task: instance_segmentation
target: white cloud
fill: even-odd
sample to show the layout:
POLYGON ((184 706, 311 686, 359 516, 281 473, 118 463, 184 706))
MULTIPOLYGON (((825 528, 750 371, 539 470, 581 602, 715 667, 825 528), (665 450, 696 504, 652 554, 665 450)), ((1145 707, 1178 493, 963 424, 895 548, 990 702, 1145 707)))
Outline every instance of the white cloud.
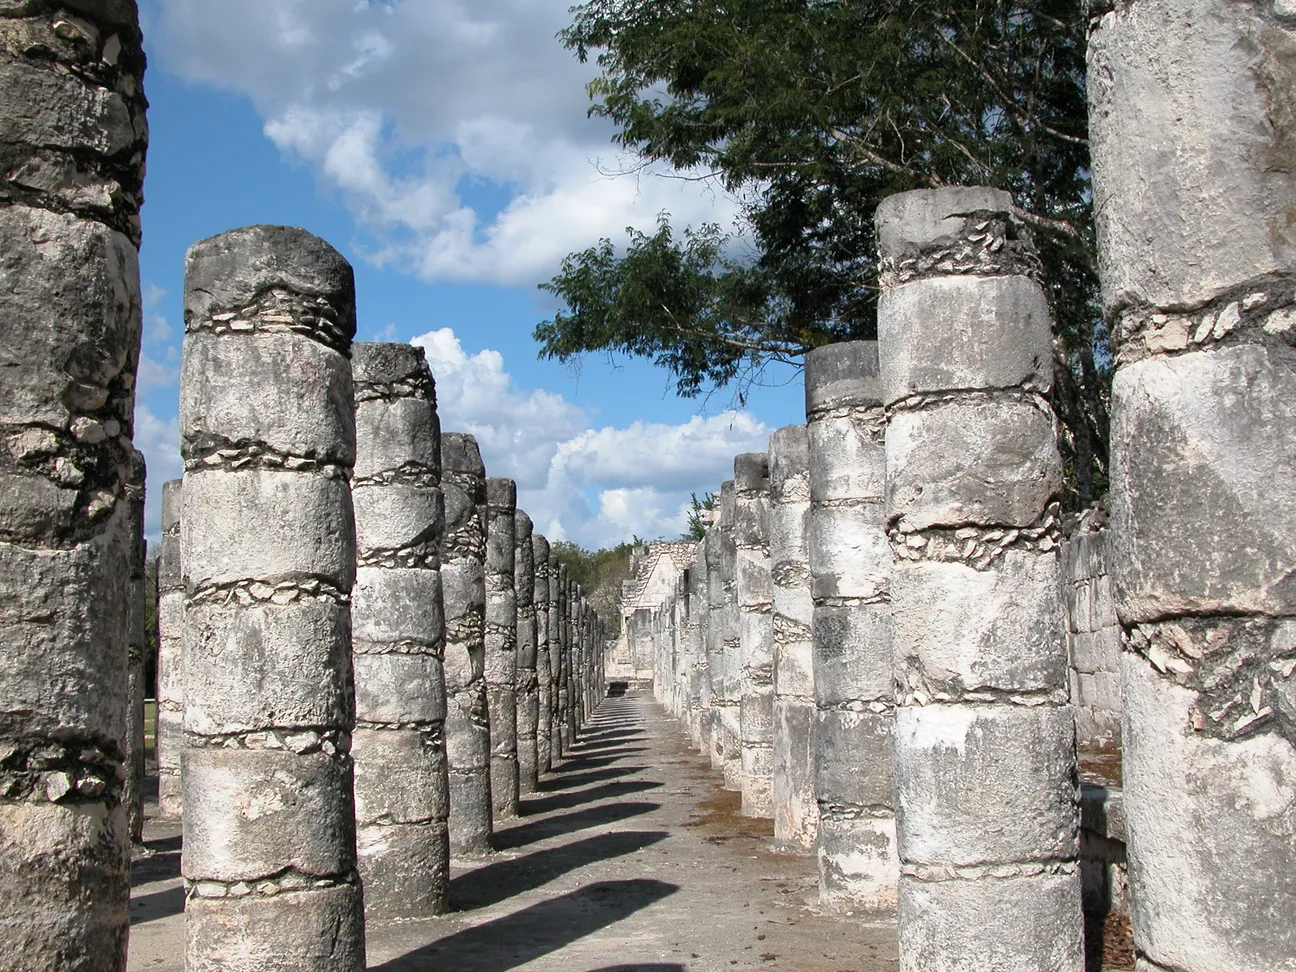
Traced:
POLYGON ((179 427, 177 418, 161 419, 145 405, 137 403, 135 413, 134 446, 145 455, 147 469, 145 527, 146 536, 151 545, 159 543, 161 534, 161 498, 163 482, 181 477, 183 470, 179 449, 179 427))
POLYGON ((372 236, 371 259, 405 268, 430 281, 453 280, 532 285, 554 274, 562 256, 606 236, 620 239, 627 224, 650 229, 658 212, 669 210, 678 224, 734 220, 735 202, 703 185, 663 177, 659 169, 613 179, 602 173, 629 167, 610 150, 610 124, 587 116, 586 84, 596 68, 581 64, 554 36, 569 23, 568 0, 399 0, 390 3, 337 0, 151 0, 149 32, 167 68, 182 76, 248 94, 265 120, 265 133, 281 150, 309 162, 321 183, 340 193, 363 230, 372 236), (491 202, 470 203, 475 185, 492 187, 491 202))
POLYGON ((685 530, 690 493, 712 491, 731 476, 735 454, 766 450, 771 429, 749 413, 732 411, 709 417, 695 416, 680 424, 637 422, 623 428, 590 428, 586 413, 559 395, 540 390, 517 389, 499 352, 490 349, 468 355, 451 329, 444 328, 416 337, 411 343, 424 348, 436 378, 441 425, 447 431, 468 431, 477 437, 489 475, 513 477, 519 483, 519 503, 551 540, 568 539, 590 547, 610 546, 637 535, 648 539, 677 536, 685 530))

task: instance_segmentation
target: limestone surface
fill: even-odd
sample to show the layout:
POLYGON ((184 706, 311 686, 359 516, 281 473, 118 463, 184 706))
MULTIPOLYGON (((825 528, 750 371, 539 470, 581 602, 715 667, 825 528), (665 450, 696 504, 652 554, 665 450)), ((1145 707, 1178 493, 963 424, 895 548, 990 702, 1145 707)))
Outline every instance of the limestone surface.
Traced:
POLYGON ((487 546, 485 578, 486 593, 485 672, 491 728, 491 785, 493 814, 496 821, 517 815, 519 789, 517 751, 517 633, 518 615, 515 585, 516 545, 516 485, 511 479, 487 478, 487 546))

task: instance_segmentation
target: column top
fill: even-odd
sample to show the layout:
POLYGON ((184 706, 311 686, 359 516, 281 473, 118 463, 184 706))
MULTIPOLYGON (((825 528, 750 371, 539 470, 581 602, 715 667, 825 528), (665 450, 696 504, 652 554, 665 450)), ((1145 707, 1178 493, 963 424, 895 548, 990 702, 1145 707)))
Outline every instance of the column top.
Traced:
POLYGON ((805 383, 806 411, 808 418, 820 410, 838 408, 867 408, 880 406, 883 401, 877 340, 834 343, 813 349, 805 357, 805 383))

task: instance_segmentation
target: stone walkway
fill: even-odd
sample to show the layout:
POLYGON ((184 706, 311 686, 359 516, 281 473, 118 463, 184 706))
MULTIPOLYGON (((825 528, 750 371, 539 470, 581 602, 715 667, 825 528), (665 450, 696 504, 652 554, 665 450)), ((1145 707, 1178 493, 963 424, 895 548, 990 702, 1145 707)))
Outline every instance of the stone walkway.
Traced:
MULTIPOLYGON (((854 918, 818 915, 814 859, 771 854, 772 824, 738 816, 739 795, 722 790, 707 761, 688 749, 682 728, 642 691, 604 701, 570 759, 541 781, 541 793, 523 798, 521 819, 504 823, 496 833, 497 852, 488 859, 460 862, 453 868, 452 913, 440 919, 368 928, 369 969, 384 972, 506 972, 715 972, 756 969, 790 972, 881 972, 898 968, 894 924, 869 924, 854 918)), ((134 864, 130 971, 182 972, 183 900, 180 886, 178 826, 154 822, 147 835, 155 854, 134 864)))

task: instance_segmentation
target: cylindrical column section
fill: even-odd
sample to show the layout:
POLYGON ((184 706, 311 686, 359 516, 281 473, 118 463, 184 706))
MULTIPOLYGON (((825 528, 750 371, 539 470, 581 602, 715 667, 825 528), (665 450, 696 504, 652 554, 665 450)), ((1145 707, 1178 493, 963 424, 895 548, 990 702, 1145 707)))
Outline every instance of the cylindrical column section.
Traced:
POLYGON ((353 348, 357 456, 352 489, 357 531, 357 578, 353 601, 354 664, 357 719, 353 740, 358 858, 364 887, 366 918, 381 920, 421 918, 442 914, 447 906, 449 871, 448 819, 449 803, 445 737, 444 623, 439 551, 445 519, 440 484, 440 436, 434 381, 421 349, 410 345, 358 343, 353 348))
POLYGON ((776 846, 786 852, 806 854, 814 851, 819 815, 814 776, 814 727, 816 716, 813 673, 813 609, 808 541, 811 504, 808 433, 805 425, 781 427, 771 435, 769 450, 770 494, 769 535, 774 631, 774 714, 772 799, 776 846))
POLYGON ((532 520, 524 511, 518 510, 515 516, 515 532, 516 536, 514 581, 517 607, 517 702, 516 707, 517 729, 517 754, 519 793, 527 794, 535 792, 538 776, 537 733, 538 715, 537 630, 535 603, 535 573, 532 520))
POLYGON ((180 421, 185 470, 181 527, 186 590, 184 662, 183 873, 186 883, 186 970, 196 972, 234 967, 332 972, 365 968, 363 913, 356 863, 351 740, 355 713, 351 661, 351 596, 357 563, 350 482, 355 456, 354 404, 349 356, 356 323, 352 268, 330 245, 300 229, 255 225, 195 243, 187 253, 180 421))
POLYGON ((737 596, 737 548, 735 540, 736 493, 734 480, 728 480, 721 485, 718 552, 719 558, 720 611, 718 631, 719 643, 720 679, 716 700, 720 706, 719 726, 720 740, 716 747, 726 789, 741 791, 742 766, 741 759, 741 634, 740 613, 737 596))
POLYGON ((894 720, 890 588, 891 556, 885 529, 885 486, 884 421, 876 342, 846 342, 819 348, 807 355, 805 377, 811 504, 808 544, 813 604, 813 679, 816 701, 814 774, 819 816, 817 840, 821 904, 835 910, 885 911, 895 906, 899 865, 895 845, 895 815, 892 785, 892 740, 894 720))
POLYGON ((695 667, 691 687, 693 710, 691 725, 692 741, 702 755, 710 756, 711 747, 712 688, 711 684, 710 655, 708 649, 711 622, 710 599, 710 572, 708 560, 708 550, 710 530, 695 547, 695 558, 690 581, 691 603, 696 619, 695 667))
POLYGON ((162 484, 161 539, 157 570, 158 596, 156 613, 158 646, 155 742, 156 762, 159 781, 159 815, 165 819, 179 819, 182 809, 181 776, 181 755, 183 748, 183 635, 185 591, 181 570, 180 527, 182 480, 173 480, 162 484))
POLYGON ((742 773, 741 813, 753 817, 772 817, 773 735, 773 595, 768 544, 769 487, 768 455, 764 453, 739 454, 734 462, 736 574, 735 583, 739 617, 739 697, 742 773))
POLYGON ((566 569, 551 552, 549 560, 549 659, 551 683, 551 703, 548 716, 550 724, 551 764, 556 766, 565 754, 562 736, 561 713, 566 694, 563 678, 563 653, 566 598, 563 593, 566 583, 566 569))
POLYGON ((540 534, 533 534, 532 547, 534 567, 534 591, 536 647, 537 712, 535 729, 537 774, 549 773, 553 762, 551 713, 552 709, 553 682, 549 662, 550 586, 551 582, 550 545, 546 537, 540 534))
POLYGON ((486 659, 485 668, 491 729, 491 787, 494 819, 506 819, 517 816, 519 792, 517 752, 517 605, 515 589, 516 543, 516 484, 510 478, 487 478, 486 641, 486 659))
POLYGON ((994 966, 1030 972, 1074 972, 1083 968, 1074 718, 1068 706, 1068 660, 1058 552, 1061 469, 1053 415, 1047 397, 1052 377, 1051 319, 1032 244, 1007 192, 976 188, 912 192, 888 198, 876 213, 883 274, 878 320, 882 380, 888 412, 886 447, 888 528, 893 551, 894 666, 897 689, 895 768, 901 874, 899 905, 901 968, 907 972, 982 970, 993 955, 994 966))
POLYGON ((130 837, 125 797, 128 646, 130 627, 130 563, 135 546, 126 497, 131 467, 135 376, 140 344, 139 215, 147 135, 142 77, 145 65, 135 4, 78 4, 78 17, 69 16, 53 4, 0 4, 0 126, 4 162, 0 170, 0 532, 0 789, 0 939, 7 968, 113 972, 125 968, 130 837))
POLYGON ((1221 0, 1134 0, 1096 18, 1089 47, 1094 194, 1104 310, 1116 346, 1111 415, 1112 580, 1122 628, 1124 785, 1134 937, 1140 972, 1291 972, 1296 969, 1296 705, 1296 535, 1296 236, 1296 6, 1289 2, 1232 3, 1221 0))
POLYGON ((442 542, 441 572, 446 630, 444 670, 447 696, 446 739, 450 792, 450 846, 453 854, 483 854, 490 851, 493 830, 490 769, 491 741, 485 676, 485 575, 486 537, 483 511, 486 503, 485 471, 475 437, 462 433, 444 433, 441 440, 442 483, 445 511, 445 530, 442 542))

